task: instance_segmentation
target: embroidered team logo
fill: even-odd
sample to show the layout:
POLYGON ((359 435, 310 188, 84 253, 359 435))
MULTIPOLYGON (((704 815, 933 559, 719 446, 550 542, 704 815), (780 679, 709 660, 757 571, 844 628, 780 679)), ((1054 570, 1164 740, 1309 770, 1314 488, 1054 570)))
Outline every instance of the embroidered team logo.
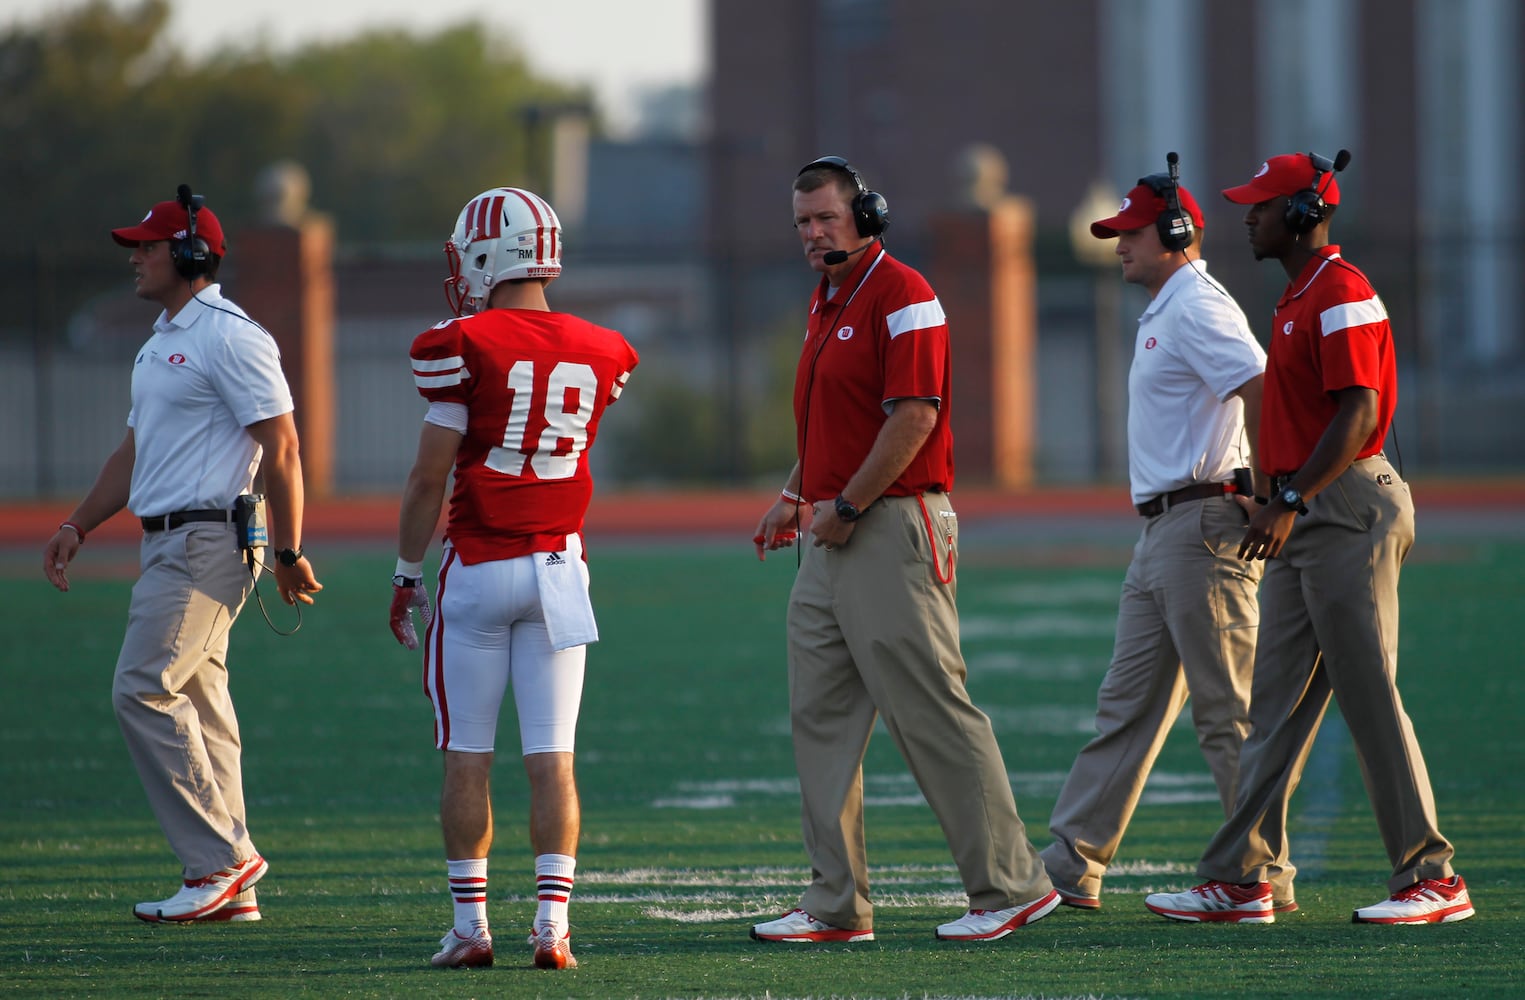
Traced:
POLYGON ((1282 333, 1289 336, 1292 334, 1294 326, 1293 321, 1287 321, 1282 328, 1282 333))
POLYGON ((1124 198, 1119 208, 1119 214, 1127 211, 1132 206, 1131 198, 1125 197, 1124 198))
POLYGON ((1259 177, 1266 175, 1269 171, 1269 161, 1263 163, 1254 176, 1259 177))
POLYGON ((183 354, 175 353, 168 357, 168 362, 173 365, 180 365, 185 363, 187 359, 183 354))
POLYGON ((1158 343, 1157 339, 1151 336, 1145 342, 1144 346, 1146 350, 1151 350, 1155 348, 1158 343))
POLYGON ((851 325, 840 327, 836 334, 837 339, 844 341, 850 340, 854 335, 855 331, 853 327, 851 325))

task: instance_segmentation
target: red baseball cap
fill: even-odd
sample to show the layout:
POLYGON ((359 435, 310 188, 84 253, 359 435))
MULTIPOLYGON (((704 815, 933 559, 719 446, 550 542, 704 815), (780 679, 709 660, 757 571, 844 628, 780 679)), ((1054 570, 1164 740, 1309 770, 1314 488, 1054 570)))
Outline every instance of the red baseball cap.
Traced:
POLYGON ((1339 204, 1339 190, 1333 171, 1326 171, 1321 178, 1309 154, 1300 153, 1275 156, 1264 162, 1249 183, 1223 190, 1222 195, 1231 202, 1248 205, 1268 201, 1280 196, 1289 196, 1312 187, 1317 177, 1320 192, 1326 205, 1339 204))
MULTIPOLYGON (((135 247, 144 242, 187 238, 189 219, 187 208, 175 200, 157 203, 137 226, 114 229, 110 234, 117 243, 126 247, 135 247)), ((205 241, 213 255, 222 256, 226 254, 226 243, 220 222, 210 209, 202 207, 196 215, 196 236, 205 241)))
MULTIPOLYGON (((1119 233, 1135 230, 1154 225, 1159 216, 1167 211, 1168 199, 1158 194, 1149 184, 1140 183, 1128 192, 1121 204, 1117 214, 1109 218, 1093 222, 1090 227, 1092 235, 1100 239, 1115 238, 1119 233)), ((1181 208, 1191 219, 1197 230, 1205 227, 1204 217, 1195 199, 1185 187, 1177 187, 1181 208)))

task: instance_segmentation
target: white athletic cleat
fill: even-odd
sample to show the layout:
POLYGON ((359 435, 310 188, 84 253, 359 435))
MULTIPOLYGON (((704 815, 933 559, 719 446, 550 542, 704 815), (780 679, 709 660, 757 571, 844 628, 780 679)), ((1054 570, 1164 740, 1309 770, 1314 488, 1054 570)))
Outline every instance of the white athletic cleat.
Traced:
POLYGON ((258 905, 254 888, 248 888, 236 895, 220 908, 203 917, 198 918, 195 922, 247 922, 260 921, 262 917, 258 905))
POLYGON ((554 926, 548 925, 536 933, 530 935, 528 940, 533 949, 533 963, 536 968, 557 970, 575 968, 578 964, 570 949, 570 932, 559 933, 554 926))
POLYGON ((1062 896, 1056 891, 1052 890, 1040 899, 1001 910, 970 909, 959 919, 939 926, 935 931, 937 939, 963 941, 985 941, 1003 938, 1019 928, 1037 921, 1050 913, 1060 905, 1062 896))
POLYGON ((798 943, 830 942, 849 943, 869 942, 875 940, 872 928, 848 929, 835 927, 817 919, 802 909, 794 909, 775 920, 755 925, 750 929, 750 937, 759 941, 798 943))
POLYGON ((1194 922, 1228 922, 1273 923, 1275 919, 1271 886, 1268 882, 1241 885, 1213 880, 1202 884, 1186 892, 1149 894, 1144 905, 1152 912, 1171 919, 1194 922))
POLYGON ((268 871, 268 864, 260 855, 256 854, 239 864, 195 880, 185 880, 180 890, 168 899, 137 904, 134 908, 134 915, 147 922, 188 922, 204 920, 223 908, 238 894, 254 885, 268 871))
POLYGON ((1458 874, 1447 880, 1425 879, 1399 891, 1383 902, 1354 910, 1353 923, 1418 924, 1452 922, 1467 919, 1475 914, 1464 880, 1458 874))
POLYGON ((463 937, 452 927, 441 940, 440 951, 431 957, 431 965, 438 967, 460 968, 491 967, 494 960, 491 936, 486 929, 479 930, 469 937, 463 937))

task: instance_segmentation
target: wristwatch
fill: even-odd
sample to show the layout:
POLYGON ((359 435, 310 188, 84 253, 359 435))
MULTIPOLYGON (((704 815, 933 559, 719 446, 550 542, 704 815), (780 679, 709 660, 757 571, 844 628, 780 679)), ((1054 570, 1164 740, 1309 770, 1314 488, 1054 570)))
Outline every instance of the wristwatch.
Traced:
POLYGON ((295 565, 303 556, 302 549, 293 550, 289 548, 285 548, 277 551, 275 554, 276 558, 281 565, 291 567, 295 565))
POLYGON ((840 494, 834 500, 835 512, 840 520, 850 523, 856 521, 862 514, 861 510, 844 496, 840 494))
POLYGON ((1309 514, 1309 510, 1300 492, 1289 485, 1278 494, 1278 498, 1289 508, 1296 511, 1300 516, 1309 514))

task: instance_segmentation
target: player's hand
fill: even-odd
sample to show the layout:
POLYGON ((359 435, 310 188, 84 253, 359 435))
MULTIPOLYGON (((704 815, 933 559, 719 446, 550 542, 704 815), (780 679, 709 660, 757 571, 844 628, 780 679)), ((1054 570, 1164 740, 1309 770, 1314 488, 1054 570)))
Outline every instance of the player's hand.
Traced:
POLYGON ((418 649, 418 639, 413 618, 413 610, 417 610, 426 633, 432 621, 433 612, 426 586, 421 578, 410 586, 399 585, 394 578, 390 617, 390 627, 395 638, 409 650, 418 649))
POLYGON ((61 592, 68 592, 70 587, 66 572, 68 565, 79 551, 81 544, 80 537, 73 529, 61 527, 52 537, 45 548, 43 567, 46 578, 61 592))

